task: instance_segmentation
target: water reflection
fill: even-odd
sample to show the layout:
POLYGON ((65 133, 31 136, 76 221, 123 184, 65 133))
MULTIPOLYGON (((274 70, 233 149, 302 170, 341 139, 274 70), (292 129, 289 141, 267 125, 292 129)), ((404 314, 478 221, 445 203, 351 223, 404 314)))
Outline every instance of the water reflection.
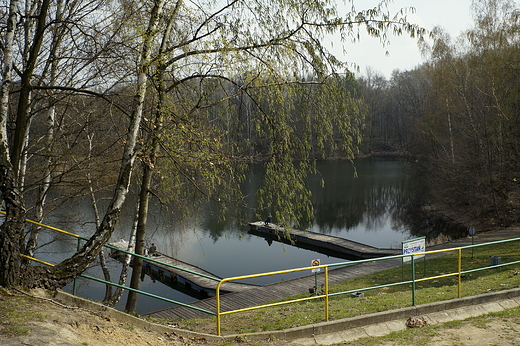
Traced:
MULTIPOLYGON (((324 161, 317 164, 319 174, 309 177, 308 182, 315 210, 315 219, 308 229, 314 232, 325 233, 383 248, 400 247, 400 242, 415 234, 404 217, 410 215, 402 210, 416 204, 417 191, 413 179, 409 179, 407 166, 399 160, 386 158, 371 158, 355 160, 355 166, 348 162, 340 161, 324 161), (323 178, 325 184, 322 189, 321 182, 323 178)), ((147 234, 149 243, 155 242, 163 253, 201 267, 220 277, 230 277, 309 266, 313 259, 319 258, 322 264, 338 263, 346 260, 315 253, 307 249, 300 249, 284 244, 267 242, 264 238, 248 234, 247 222, 254 221, 252 210, 231 210, 222 218, 217 205, 208 204, 203 213, 196 218, 180 222, 157 206, 150 213, 147 234)), ((93 224, 86 223, 93 218, 87 199, 74 206, 56 212, 47 220, 50 224, 87 237, 94 231, 93 224)), ((244 188, 250 204, 254 209, 254 196, 262 175, 261 165, 254 165, 244 188)), ((143 282, 143 287, 184 302, 191 302, 192 298, 145 278, 143 282)), ((131 225, 133 204, 130 200, 112 240, 127 239, 131 225)), ((74 239, 53 244, 54 260, 65 258, 75 249, 74 239)), ((165 303, 140 297, 137 312, 141 313, 164 308, 165 303)), ((264 284, 290 278, 300 274, 295 272, 282 277, 257 279, 251 283, 264 284)), ((93 294, 104 287, 100 284, 89 283, 83 294, 94 299, 93 294)), ((112 262, 112 268, 115 274, 120 265, 112 262)), ((90 269, 97 274, 101 277, 97 269, 90 269)))
POLYGON ((313 192, 313 203, 315 207, 315 218, 311 231, 327 234, 332 234, 378 247, 399 247, 401 241, 407 239, 410 235, 410 231, 406 225, 394 218, 400 214, 396 210, 405 206, 414 198, 410 180, 408 178, 406 165, 401 161, 391 158, 368 158, 355 161, 354 165, 347 162, 322 162, 318 164, 318 168, 321 173, 321 177, 310 177, 309 183, 313 192), (325 180, 325 186, 321 190, 319 180, 322 176, 325 180))
POLYGON ((377 231, 391 215, 393 210, 398 206, 397 201, 408 198, 409 192, 406 176, 406 168, 401 162, 390 159, 369 158, 355 161, 355 168, 349 162, 323 162, 318 165, 321 176, 325 178, 325 188, 320 189, 318 177, 312 177, 308 180, 313 193, 313 203, 315 207, 315 218, 314 225, 323 233, 328 233, 340 229, 352 229, 361 224, 365 225, 367 231, 377 231))

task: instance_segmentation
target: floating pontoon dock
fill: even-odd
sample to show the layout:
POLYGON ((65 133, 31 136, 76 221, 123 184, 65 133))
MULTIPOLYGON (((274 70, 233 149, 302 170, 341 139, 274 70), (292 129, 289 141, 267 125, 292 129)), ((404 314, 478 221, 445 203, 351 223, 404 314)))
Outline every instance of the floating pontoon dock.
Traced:
MULTIPOLYGON (((156 255, 143 259, 143 274, 149 275, 152 279, 157 280, 175 289, 199 299, 215 296, 216 287, 221 278, 201 268, 160 253, 156 253, 156 255)), ((226 293, 243 291, 258 286, 237 282, 224 282, 221 287, 221 292, 226 293)), ((110 256, 120 261, 124 261, 125 254, 114 249, 110 256)), ((109 244, 119 249, 126 250, 128 247, 128 242, 124 241, 109 244)))
POLYGON ((267 224, 262 221, 249 223, 250 233, 264 237, 269 241, 276 241, 283 242, 298 247, 307 249, 326 254, 330 256, 351 260, 362 259, 367 259, 388 256, 399 255, 403 252, 399 249, 392 249, 378 248, 357 242, 338 237, 307 231, 296 229, 286 229, 272 223, 267 224))

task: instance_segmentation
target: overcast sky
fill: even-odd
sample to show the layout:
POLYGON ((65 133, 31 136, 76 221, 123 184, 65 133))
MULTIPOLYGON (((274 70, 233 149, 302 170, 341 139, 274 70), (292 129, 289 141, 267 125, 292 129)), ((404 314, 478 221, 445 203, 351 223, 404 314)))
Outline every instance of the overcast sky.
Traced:
MULTIPOLYGON (((407 70, 412 69, 423 61, 416 41, 405 34, 400 37, 390 37, 390 44, 384 49, 378 39, 364 37, 360 42, 353 44, 347 44, 340 48, 336 43, 333 48, 329 47, 336 55, 349 62, 354 62, 359 65, 361 74, 365 74, 367 65, 389 78, 394 69, 407 70), (347 55, 343 54, 343 48, 347 51, 347 55), (389 51, 389 56, 385 56, 385 51, 389 51)), ((471 6, 472 0, 395 0, 389 7, 391 14, 398 13, 399 9, 412 6, 416 10, 415 14, 408 14, 408 20, 429 30, 436 26, 441 26, 454 37, 473 26, 473 21, 471 13, 471 6)), ((355 0, 357 10, 366 9, 374 6, 378 2, 374 0, 355 0)), ((340 3, 344 0, 336 0, 340 3)))

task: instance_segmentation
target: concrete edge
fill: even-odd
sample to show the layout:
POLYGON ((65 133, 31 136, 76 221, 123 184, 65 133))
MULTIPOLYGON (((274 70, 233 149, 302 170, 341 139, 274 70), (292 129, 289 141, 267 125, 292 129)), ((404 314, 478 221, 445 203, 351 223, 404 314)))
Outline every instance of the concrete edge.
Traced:
POLYGON ((96 302, 72 295, 62 291, 57 291, 53 298, 67 305, 86 309, 102 316, 115 319, 122 323, 126 323, 146 330, 167 333, 174 333, 187 338, 204 338, 208 340, 221 341, 239 339, 262 340, 270 340, 275 339, 289 341, 300 339, 318 340, 316 338, 324 338, 333 333, 345 334, 347 339, 373 335, 377 329, 381 334, 381 328, 388 333, 399 328, 396 322, 403 326, 407 318, 417 316, 427 316, 428 322, 432 324, 455 319, 463 319, 470 316, 476 316, 492 312, 520 306, 520 288, 488 293, 468 297, 459 298, 398 309, 314 324, 282 330, 221 336, 211 334, 199 333, 150 322, 137 317, 106 306, 96 302), (466 314, 459 310, 472 307, 471 312, 466 314))
MULTIPOLYGON (((395 331, 400 331, 408 329, 407 324, 407 319, 393 320, 395 321, 386 322, 364 326, 328 334, 317 335, 312 338, 307 338, 291 340, 291 343, 297 345, 323 345, 342 344, 349 343, 363 337, 376 337, 383 336, 395 331)), ((509 299, 507 300, 497 301, 481 304, 483 305, 472 305, 451 310, 441 311, 419 316, 429 325, 441 324, 446 322, 480 316, 492 312, 496 312, 520 306, 518 299, 509 299)))
POLYGON ((495 292, 491 292, 479 295, 425 304, 393 310, 380 312, 332 321, 318 323, 310 325, 278 331, 252 333, 250 334, 232 335, 228 337, 243 337, 255 340, 264 340, 272 338, 288 341, 299 339, 312 339, 316 340, 319 336, 323 336, 334 333, 345 333, 351 330, 351 333, 368 336, 367 330, 372 326, 385 326, 390 333, 394 328, 388 327, 399 320, 404 328, 404 323, 409 317, 424 316, 440 313, 446 315, 446 320, 463 319, 470 316, 465 316, 462 311, 455 311, 469 307, 475 307, 489 305, 482 309, 472 309, 479 313, 470 315, 476 316, 513 307, 520 306, 520 288, 507 290, 495 292), (358 331, 361 327, 365 330, 362 332, 358 331))

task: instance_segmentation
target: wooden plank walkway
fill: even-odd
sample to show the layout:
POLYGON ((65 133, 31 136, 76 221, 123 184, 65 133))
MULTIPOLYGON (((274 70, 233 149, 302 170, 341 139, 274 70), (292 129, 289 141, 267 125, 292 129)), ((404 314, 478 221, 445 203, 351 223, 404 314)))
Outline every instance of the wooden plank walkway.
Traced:
MULTIPOLYGON (((155 279, 194 297, 199 299, 209 297, 214 297, 216 293, 216 288, 219 282, 222 278, 199 267, 163 254, 159 252, 148 259, 143 259, 143 272, 155 279)), ((227 282, 222 284, 221 288, 222 294, 247 290, 259 286, 237 282, 227 282)), ((109 244, 120 249, 126 250, 128 247, 128 242, 122 241, 109 244)), ((124 261, 124 254, 115 250, 110 256, 120 261, 124 261)))
POLYGON ((339 258, 351 260, 376 258, 401 254, 402 249, 389 249, 379 248, 353 241, 339 237, 295 229, 286 229, 272 223, 254 222, 249 224, 251 231, 249 232, 269 239, 286 243, 299 247, 305 248, 339 258))
MULTIPOLYGON (((314 275, 310 275, 303 277, 284 281, 254 288, 241 292, 231 293, 221 296, 221 311, 227 311, 250 307, 264 304, 272 300, 284 298, 291 295, 308 292, 309 288, 314 287, 314 275)), ((357 277, 396 267, 401 265, 401 259, 392 259, 383 261, 373 261, 362 263, 354 263, 329 271, 329 284, 333 284, 357 277)), ((205 317, 206 313, 188 308, 183 306, 176 306, 171 308, 149 313, 144 315, 167 319, 205 317)), ((520 237, 520 228, 511 228, 507 229, 479 234, 475 237, 475 244, 520 237)), ((471 245, 473 240, 469 237, 442 244, 427 248, 428 251, 471 245)), ((191 305, 215 312, 216 308, 215 297, 193 302, 191 305)), ((443 253, 438 254, 428 255, 428 259, 443 255, 443 253)), ((323 273, 318 274, 319 282, 323 282, 323 273)))
MULTIPOLYGON (((314 274, 302 277, 249 289, 246 291, 231 293, 221 296, 221 312, 250 307, 263 304, 270 301, 305 292, 309 292, 309 289, 314 287, 315 283, 314 274)), ((359 264, 354 264, 332 270, 329 271, 329 284, 334 284, 362 275, 364 275, 400 265, 401 261, 397 259, 380 262, 370 262, 359 264)), ((177 306, 170 308, 146 314, 145 315, 157 318, 173 319, 178 318, 191 318, 209 316, 205 313, 182 306, 177 306)), ((191 303, 190 305, 215 312, 216 308, 215 297, 191 303)), ((318 285, 320 286, 323 282, 323 272, 318 274, 318 285)))

